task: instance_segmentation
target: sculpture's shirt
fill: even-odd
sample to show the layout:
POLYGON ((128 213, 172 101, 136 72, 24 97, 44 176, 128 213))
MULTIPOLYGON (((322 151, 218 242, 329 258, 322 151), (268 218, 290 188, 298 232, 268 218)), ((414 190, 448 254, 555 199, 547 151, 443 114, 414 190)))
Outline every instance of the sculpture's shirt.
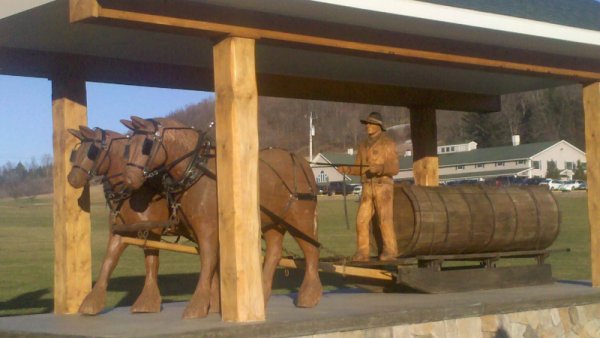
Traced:
POLYGON ((397 155, 395 142, 383 131, 376 137, 370 137, 360 143, 355 163, 357 166, 350 168, 350 175, 361 176, 361 183, 382 183, 393 184, 392 177, 399 172, 398 156, 397 155), (383 171, 377 174, 373 174, 368 171, 370 165, 383 165, 383 171))

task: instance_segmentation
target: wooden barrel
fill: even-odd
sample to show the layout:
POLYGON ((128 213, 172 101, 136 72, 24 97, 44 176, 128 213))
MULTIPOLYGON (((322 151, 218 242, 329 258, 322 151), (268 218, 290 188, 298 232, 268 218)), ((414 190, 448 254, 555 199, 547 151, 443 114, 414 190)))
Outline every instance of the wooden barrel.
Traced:
POLYGON ((560 215, 556 199, 546 187, 537 186, 517 187, 498 187, 479 185, 443 187, 432 187, 397 185, 394 189, 394 221, 399 250, 402 256, 445 254, 458 254, 531 250, 545 249, 553 243, 559 233, 560 215))

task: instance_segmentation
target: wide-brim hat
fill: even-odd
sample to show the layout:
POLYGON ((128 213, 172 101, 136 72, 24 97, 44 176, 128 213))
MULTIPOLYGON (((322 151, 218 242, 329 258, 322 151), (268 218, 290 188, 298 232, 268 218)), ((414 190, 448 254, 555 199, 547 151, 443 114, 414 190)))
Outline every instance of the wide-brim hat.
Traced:
POLYGON ((384 126, 382 117, 380 113, 376 112, 371 112, 373 113, 370 113, 367 119, 362 119, 359 121, 363 124, 372 124, 379 125, 382 129, 384 131, 386 130, 384 126))

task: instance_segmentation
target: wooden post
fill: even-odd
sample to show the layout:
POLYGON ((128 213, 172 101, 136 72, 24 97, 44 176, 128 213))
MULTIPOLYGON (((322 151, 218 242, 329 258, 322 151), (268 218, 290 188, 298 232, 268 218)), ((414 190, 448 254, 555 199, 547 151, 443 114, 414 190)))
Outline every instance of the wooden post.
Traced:
POLYGON ((413 175, 415 184, 423 186, 439 186, 439 175, 437 149, 437 136, 436 113, 435 108, 423 107, 410 107, 410 114, 411 135, 413 150, 413 175))
POLYGON ((585 118, 585 127, 587 170, 588 194, 588 209, 591 243, 590 247, 591 261, 591 273, 592 285, 595 287, 600 287, 600 81, 586 86, 583 90, 583 102, 585 118))
POLYGON ((255 65, 255 40, 245 38, 229 37, 216 44, 213 49, 216 104, 217 179, 218 193, 221 288, 222 320, 239 322, 260 321, 265 319, 260 260, 260 226, 258 176, 258 110, 255 65))
POLYGON ((66 76, 62 76, 52 80, 53 141, 54 162, 53 167, 53 184, 54 192, 53 213, 55 254, 54 269, 54 313, 59 314, 67 314, 76 313, 82 301, 91 289, 91 253, 89 199, 89 188, 75 189, 67 183, 67 175, 71 167, 69 160, 69 154, 78 140, 66 130, 87 124, 86 89, 84 80, 66 76))

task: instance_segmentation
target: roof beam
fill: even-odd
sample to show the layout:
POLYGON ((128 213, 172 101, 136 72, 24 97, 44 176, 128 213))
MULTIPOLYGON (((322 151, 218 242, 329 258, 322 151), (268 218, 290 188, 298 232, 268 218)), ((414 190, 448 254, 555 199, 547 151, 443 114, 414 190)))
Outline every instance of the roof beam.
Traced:
POLYGON ((161 6, 152 1, 137 2, 132 0, 127 2, 108 0, 71 0, 70 15, 73 22, 86 22, 126 26, 141 29, 148 29, 172 32, 183 32, 189 34, 202 34, 212 36, 238 36, 269 41, 290 43, 300 47, 333 49, 344 53, 367 54, 377 57, 393 58, 425 63, 436 63, 456 67, 474 68, 539 76, 564 78, 584 83, 600 80, 600 70, 595 66, 583 69, 573 65, 547 65, 532 59, 526 60, 496 59, 492 57, 467 55, 457 51, 451 52, 419 49, 415 47, 400 47, 390 43, 371 43, 355 39, 350 35, 329 37, 320 32, 307 32, 296 29, 292 29, 284 24, 280 25, 265 26, 252 20, 245 20, 243 25, 228 22, 219 11, 215 10, 214 18, 204 11, 203 17, 193 18, 182 10, 177 8, 171 3, 161 6))
MULTIPOLYGON (((145 63, 119 59, 92 57, 88 56, 5 48, 0 48, 0 74, 49 78, 54 78, 59 74, 61 61, 69 60, 70 64, 77 65, 76 73, 84 76, 86 81, 182 89, 214 92, 213 70, 208 68, 156 63, 145 63)), ((500 100, 499 96, 413 88, 388 85, 347 82, 322 79, 297 77, 284 75, 257 73, 258 95, 278 97, 394 106, 415 107, 426 106, 445 110, 482 112, 494 112, 500 110, 500 100)))

